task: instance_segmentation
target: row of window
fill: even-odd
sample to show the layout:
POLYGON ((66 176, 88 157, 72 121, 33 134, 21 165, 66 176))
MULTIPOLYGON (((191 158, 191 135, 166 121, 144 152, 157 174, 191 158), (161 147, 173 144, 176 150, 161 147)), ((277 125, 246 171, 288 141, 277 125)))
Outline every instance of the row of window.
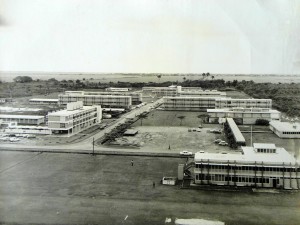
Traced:
POLYGON ((261 148, 257 149, 257 152, 262 153, 276 153, 276 149, 259 149, 261 148))
POLYGON ((300 134, 300 132, 283 132, 283 134, 300 134))
MULTIPOLYGON (((269 183, 271 179, 267 178, 258 177, 240 176, 234 176, 216 175, 197 174, 196 175, 196 180, 209 181, 218 181, 233 182, 252 183, 269 183)), ((277 179, 277 184, 279 181, 279 179, 277 179)))
POLYGON ((195 167, 199 169, 203 169, 216 170, 225 171, 230 170, 235 171, 233 170, 240 171, 261 171, 280 172, 300 172, 300 168, 295 168, 277 167, 270 167, 258 165, 256 167, 255 165, 251 166, 246 166, 224 165, 220 165, 202 164, 196 164, 195 167))

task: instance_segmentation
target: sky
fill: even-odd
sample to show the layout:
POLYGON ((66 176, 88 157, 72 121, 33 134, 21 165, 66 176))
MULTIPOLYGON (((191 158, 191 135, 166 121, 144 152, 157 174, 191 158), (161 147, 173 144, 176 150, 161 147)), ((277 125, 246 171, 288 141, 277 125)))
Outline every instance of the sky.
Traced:
POLYGON ((300 74, 300 0, 139 0, 4 0, 0 0, 0 71, 76 72, 169 73, 199 73, 208 72, 212 73, 251 74, 300 74))

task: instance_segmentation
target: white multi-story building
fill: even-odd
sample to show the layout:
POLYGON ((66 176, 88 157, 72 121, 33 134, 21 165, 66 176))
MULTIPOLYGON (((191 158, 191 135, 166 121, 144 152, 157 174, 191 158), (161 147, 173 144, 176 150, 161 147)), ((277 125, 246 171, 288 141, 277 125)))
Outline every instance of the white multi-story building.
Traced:
POLYGON ((67 103, 67 109, 55 112, 49 113, 48 116, 48 126, 52 133, 65 133, 69 135, 75 134, 88 128, 95 125, 100 123, 102 116, 102 111, 100 106, 83 106, 82 102, 67 103))
MULTIPOLYGON (((142 101, 142 93, 140 92, 123 92, 105 91, 86 91, 85 90, 84 95, 107 95, 124 96, 130 96, 131 98, 132 104, 137 105, 141 103, 142 101)), ((69 91, 65 93, 72 93, 69 91)))
POLYGON ((271 121, 269 124, 270 130, 272 130, 278 137, 283 138, 300 138, 300 123, 283 122, 277 121, 271 121))
POLYGON ((300 170, 299 165, 295 158, 291 155, 283 148, 277 147, 273 144, 256 143, 251 147, 246 147, 242 146, 242 154, 238 153, 234 154, 233 153, 229 154, 199 152, 195 154, 194 163, 194 180, 195 184, 204 184, 219 185, 238 186, 262 187, 292 189, 300 189, 300 178, 299 174, 300 170))
POLYGON ((276 110, 261 108, 233 108, 229 109, 227 108, 225 109, 207 109, 208 117, 209 117, 208 122, 211 123, 218 123, 220 118, 224 118, 224 119, 228 117, 234 119, 236 123, 241 124, 255 124, 258 119, 263 119, 269 121, 276 120, 280 120, 280 112, 276 110))
POLYGON ((188 96, 209 97, 226 97, 226 92, 222 92, 215 90, 208 90, 202 91, 204 90, 199 91, 189 90, 179 90, 177 94, 179 96, 188 96))
POLYGON ((144 95, 150 95, 159 97, 166 96, 176 96, 178 92, 178 91, 181 87, 180 86, 176 86, 172 85, 173 86, 165 87, 143 87, 142 90, 144 95))
POLYGON ((44 116, 30 115, 10 115, 0 114, 0 119, 4 121, 5 122, 17 122, 19 124, 35 125, 39 125, 45 122, 45 118, 44 116))
POLYGON ((235 108, 239 107, 248 108, 272 108, 272 100, 270 99, 241 99, 223 98, 217 98, 216 101, 215 108, 235 108))
POLYGON ((215 106, 215 97, 198 97, 184 96, 186 97, 181 96, 178 96, 174 97, 163 97, 163 107, 165 110, 169 110, 188 111, 201 111, 205 110, 209 108, 214 108, 215 106))
POLYGON ((100 95, 96 94, 92 95, 86 95, 84 91, 78 91, 74 92, 70 91, 70 92, 66 91, 65 93, 58 96, 59 100, 59 104, 64 105, 68 103, 73 102, 82 101, 85 106, 99 105, 103 108, 123 108, 128 109, 131 107, 132 103, 132 98, 131 96, 115 95, 100 95))

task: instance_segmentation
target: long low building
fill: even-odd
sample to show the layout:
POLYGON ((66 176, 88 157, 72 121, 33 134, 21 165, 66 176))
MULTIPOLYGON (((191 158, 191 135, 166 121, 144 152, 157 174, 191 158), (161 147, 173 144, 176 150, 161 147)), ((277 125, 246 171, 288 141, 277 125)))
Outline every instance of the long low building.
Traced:
POLYGON ((72 102, 82 101, 84 106, 101 105, 101 107, 108 108, 123 108, 128 109, 131 107, 132 103, 132 98, 131 96, 113 95, 87 95, 86 96, 84 92, 71 92, 67 93, 67 92, 58 96, 60 106, 61 105, 65 105, 72 102))
POLYGON ((19 124, 35 125, 39 125, 43 123, 45 123, 45 118, 44 116, 30 115, 14 115, 0 114, 0 119, 6 122, 17 122, 19 124))
POLYGON ((30 99, 29 102, 30 104, 34 104, 41 105, 39 104, 46 105, 54 105, 58 104, 58 99, 44 99, 37 98, 33 99, 30 99))
POLYGON ((300 178, 299 174, 300 170, 299 165, 295 158, 291 155, 283 148, 276 147, 274 144, 256 143, 251 147, 246 147, 242 146, 242 154, 228 154, 199 152, 195 154, 194 163, 194 180, 195 184, 204 184, 219 185, 238 186, 262 187, 292 189, 300 189, 300 178))
POLYGON ((202 91, 204 90, 199 91, 191 90, 181 90, 176 94, 179 96, 184 96, 207 97, 226 97, 226 92, 222 92, 215 90, 208 90, 202 91))
POLYGON ((165 110, 169 110, 188 111, 201 111, 205 110, 209 108, 214 108, 215 106, 215 97, 194 97, 188 96, 184 97, 180 96, 175 96, 177 97, 163 97, 163 107, 165 110))
POLYGON ((274 132, 278 137, 283 138, 300 138, 300 123, 283 122, 277 121, 271 121, 269 124, 270 130, 274 132))
POLYGON ((8 125, 10 126, 6 127, 4 132, 6 133, 15 134, 33 134, 44 135, 51 134, 51 130, 47 127, 43 126, 31 126, 13 125, 8 125))
POLYGON ((218 123, 219 119, 222 118, 233 118, 237 124, 255 124, 258 119, 263 119, 269 121, 269 122, 273 120, 280 120, 280 112, 276 110, 261 108, 234 108, 230 109, 226 108, 227 109, 207 109, 207 111, 209 119, 208 118, 209 123, 218 123))
POLYGON ((100 106, 83 106, 82 102, 67 103, 67 109, 55 112, 49 113, 48 116, 48 126, 52 133, 59 133, 71 135, 77 133, 86 129, 90 127, 100 123, 102 116, 102 111, 100 106))
POLYGON ((246 143, 245 139, 240 130, 233 119, 231 118, 227 118, 227 120, 226 120, 229 126, 229 127, 233 134, 234 138, 235 141, 238 146, 242 146, 246 145, 246 143))
POLYGON ((241 99, 223 98, 217 98, 216 101, 215 108, 235 108, 239 107, 246 108, 272 108, 272 100, 270 99, 252 99, 254 98, 246 99, 241 99))

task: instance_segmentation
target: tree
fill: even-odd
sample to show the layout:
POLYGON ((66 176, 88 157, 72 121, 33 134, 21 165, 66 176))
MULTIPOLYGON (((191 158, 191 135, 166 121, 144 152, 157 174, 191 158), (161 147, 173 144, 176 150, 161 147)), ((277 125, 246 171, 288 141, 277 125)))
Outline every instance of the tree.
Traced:
POLYGON ((143 113, 138 116, 138 117, 141 121, 141 126, 144 124, 142 123, 144 118, 145 120, 148 116, 148 115, 143 113))
POLYGON ((33 80, 31 77, 27 76, 18 76, 13 79, 13 80, 18 83, 21 83, 32 82, 33 80))
POLYGON ((186 116, 179 116, 176 118, 180 119, 180 127, 182 124, 182 122, 185 117, 186 116))

